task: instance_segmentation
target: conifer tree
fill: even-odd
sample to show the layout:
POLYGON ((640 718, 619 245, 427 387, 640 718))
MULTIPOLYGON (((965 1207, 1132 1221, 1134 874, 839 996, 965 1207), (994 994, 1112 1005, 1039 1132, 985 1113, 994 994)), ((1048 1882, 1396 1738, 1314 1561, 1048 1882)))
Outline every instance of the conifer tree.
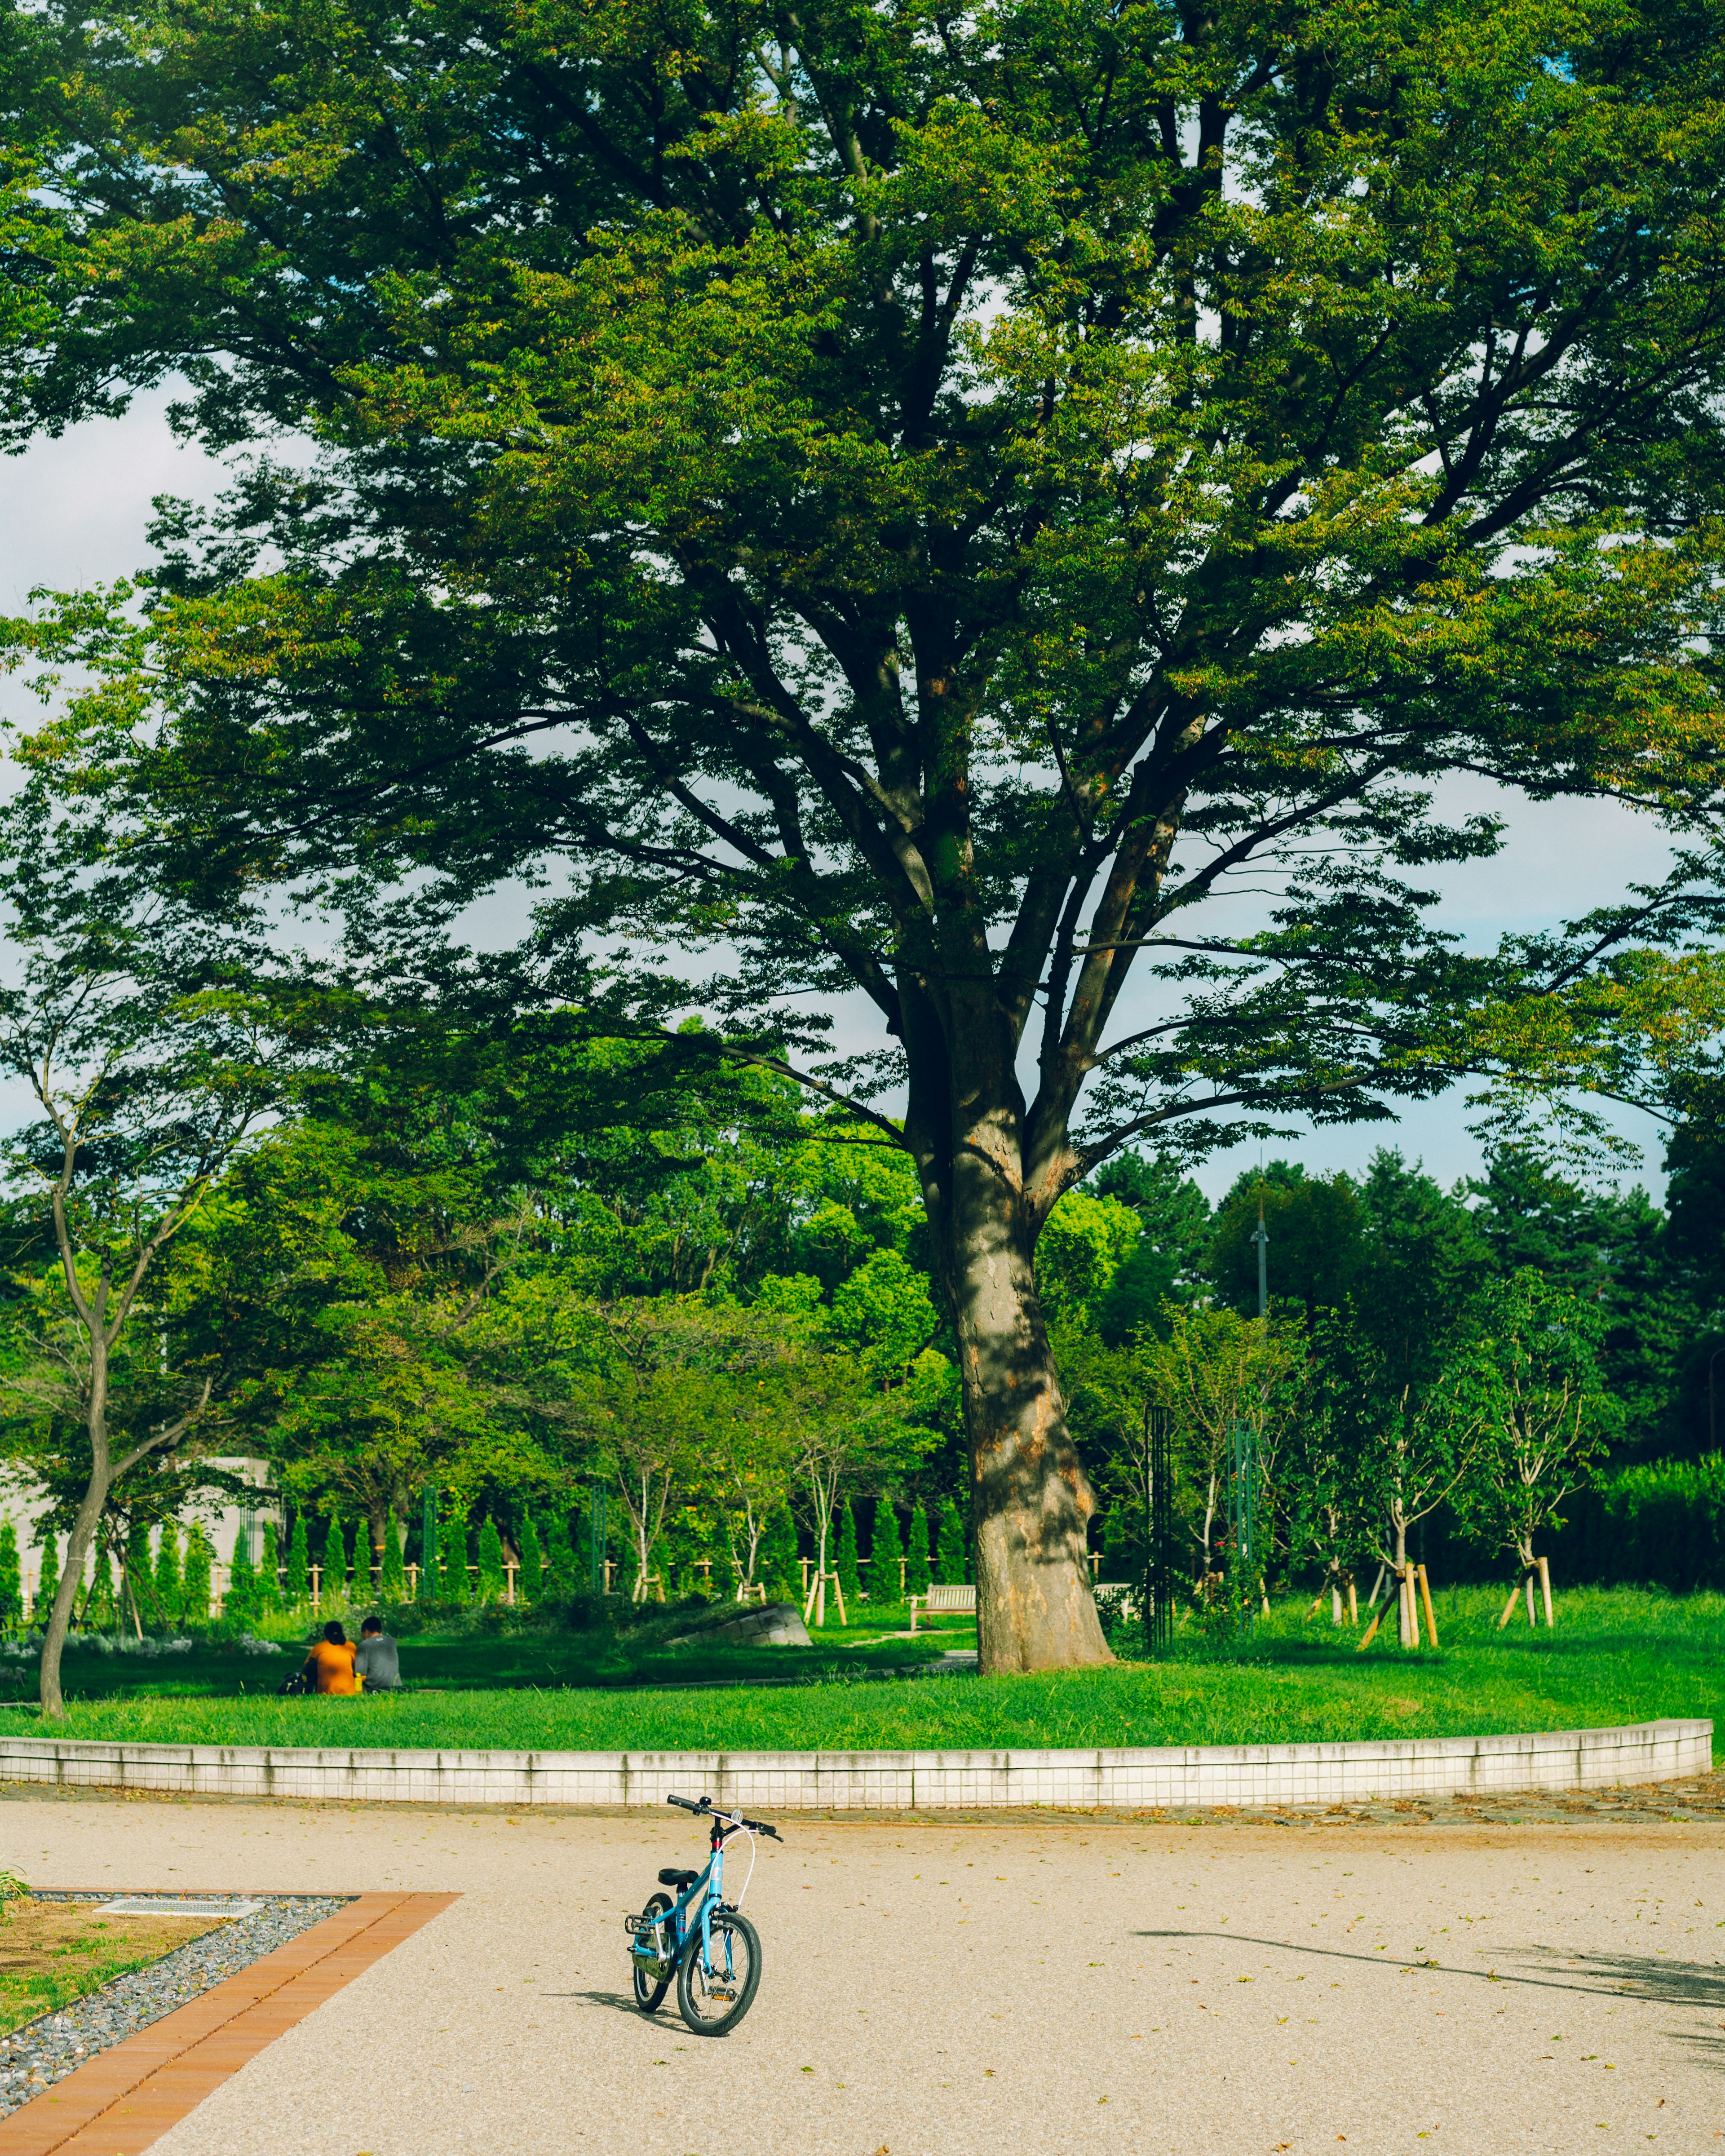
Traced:
POLYGON ((907 1546, 905 1592, 907 1597, 926 1595, 932 1580, 928 1522, 926 1507, 919 1502, 913 1506, 907 1546))
POLYGON ((542 1599, 544 1592, 544 1562, 538 1531, 531 1512, 524 1511, 520 1540, 520 1568, 517 1591, 528 1603, 536 1603, 542 1599))
POLYGON ((505 1563, 501 1538, 494 1519, 488 1513, 481 1529, 478 1547, 478 1598, 482 1602, 501 1599, 505 1591, 505 1563))
POLYGON ((894 1507, 884 1495, 875 1503, 872 1543, 868 1569, 868 1589, 871 1604, 878 1608, 894 1607, 902 1602, 904 1591, 901 1578, 901 1561, 903 1553, 894 1507))
POLYGON ((323 1553, 321 1587, 324 1599, 339 1597, 346 1587, 347 1574, 347 1551, 340 1516, 331 1516, 328 1524, 323 1553))
POLYGON ((160 1527, 154 1568, 156 1597, 163 1623, 177 1627, 181 1621, 182 1589, 179 1538, 176 1522, 164 1519, 160 1527))
POLYGON ((22 1615, 22 1574, 16 1531, 10 1518, 0 1519, 0 1622, 10 1626, 22 1615))
POLYGON ((473 1588, 468 1568, 467 1521, 465 1512, 452 1510, 446 1532, 440 1541, 443 1570, 442 1590, 444 1599, 465 1604, 472 1599, 473 1588))
POLYGON ((834 1568, 837 1574, 839 1588, 848 1609, 855 1609, 860 1603, 861 1592, 856 1525, 851 1502, 847 1496, 839 1513, 839 1532, 834 1568))
POLYGON ((37 1621, 44 1625, 59 1588, 60 1572, 59 1537, 50 1524, 44 1523, 40 1542, 40 1558, 35 1607, 37 1621))
POLYGON ((254 1623, 257 1614, 257 1581, 251 1553, 249 1529, 243 1527, 236 1534, 230 1563, 228 1588, 223 1604, 224 1618, 244 1625, 254 1623))
POLYGON ((759 1553, 758 1575, 765 1587, 768 1600, 801 1603, 801 1592, 798 1563, 798 1540, 794 1520, 788 1504, 783 1504, 774 1512, 763 1534, 759 1553))
POLYGON ((401 1532, 393 1508, 388 1516, 377 1599, 387 1604, 399 1604, 407 1600, 407 1578, 403 1558, 401 1532))
POLYGON ((937 1558, 938 1582, 943 1584, 962 1584, 967 1580, 968 1570, 968 1539, 958 1507, 950 1499, 946 1500, 942 1509, 937 1558))
POLYGON ((261 1553, 254 1592, 255 1607, 261 1614, 278 1614, 282 1607, 280 1548, 278 1527, 275 1520, 268 1520, 264 1527, 261 1553))
POLYGON ((182 1568, 182 1622, 189 1630, 208 1624, 211 1598, 213 1549, 201 1522, 194 1523, 187 1533, 182 1568))
POLYGON ((356 1605, 372 1599, 375 1590, 378 1553, 372 1540, 370 1522, 362 1515, 354 1522, 351 1558, 352 1578, 349 1594, 356 1605))
POLYGON ((93 1568, 87 1602, 90 1625, 96 1630, 111 1629, 116 1619, 116 1601, 114 1573, 110 1551, 105 1545, 98 1552, 93 1568))
POLYGON ((546 1553, 552 1592, 560 1599, 566 1599, 578 1592, 582 1584, 577 1553, 577 1528, 578 1516, 572 1512, 565 1515, 552 1514, 549 1527, 546 1553))
POLYGON ((284 1595, 288 1607, 298 1610, 308 1602, 310 1595, 310 1562, 305 1512, 297 1512, 289 1547, 284 1595))

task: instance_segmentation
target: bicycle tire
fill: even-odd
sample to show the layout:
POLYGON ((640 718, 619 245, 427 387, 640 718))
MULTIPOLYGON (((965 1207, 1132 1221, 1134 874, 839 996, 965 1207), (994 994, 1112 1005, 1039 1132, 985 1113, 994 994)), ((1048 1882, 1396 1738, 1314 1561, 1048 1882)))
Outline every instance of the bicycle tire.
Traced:
MULTIPOLYGON (((657 1965, 664 1973, 655 1978, 652 1965, 644 1962, 631 1950, 632 1973, 634 1998, 638 2009, 645 2015, 655 2012, 664 1999, 677 1969, 675 1957, 657 1965)), ((649 1897, 642 1912, 643 1917, 649 1920, 674 1907, 669 1897, 657 1892, 649 1897)))
POLYGON ((721 1965, 711 1977, 702 1965, 702 1933, 698 1922, 694 1926, 677 1968, 678 2008, 690 2030, 699 2036, 724 2036, 742 2020, 753 2003, 760 1982, 762 1956, 760 1937, 750 1921, 732 1909, 715 1911, 710 1926, 714 1961, 721 1965), (740 1957, 747 1956, 747 1970, 737 1968, 740 1957))

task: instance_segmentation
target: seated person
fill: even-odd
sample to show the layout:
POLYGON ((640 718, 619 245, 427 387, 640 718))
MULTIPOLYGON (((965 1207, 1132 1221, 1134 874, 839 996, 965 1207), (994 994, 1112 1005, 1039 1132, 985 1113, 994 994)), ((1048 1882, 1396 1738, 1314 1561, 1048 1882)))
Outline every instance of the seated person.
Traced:
POLYGON ((362 1688, 354 1668, 359 1649, 348 1640, 341 1624, 332 1621, 325 1625, 322 1639, 313 1645, 304 1666, 306 1675, 314 1680, 314 1689, 320 1694, 357 1695, 362 1688))
POLYGON ((363 1621, 362 1642, 357 1651, 356 1671, 367 1693, 401 1689, 398 1645, 393 1637, 383 1631, 380 1620, 372 1615, 363 1621))

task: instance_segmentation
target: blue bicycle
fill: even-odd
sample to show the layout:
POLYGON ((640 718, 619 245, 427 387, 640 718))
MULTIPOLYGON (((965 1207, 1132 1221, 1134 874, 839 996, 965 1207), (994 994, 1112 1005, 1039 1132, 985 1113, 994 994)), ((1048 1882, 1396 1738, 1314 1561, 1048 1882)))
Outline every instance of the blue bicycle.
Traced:
POLYGON ((672 1795, 666 1801, 711 1821, 710 1858, 701 1871, 667 1869, 659 1872, 659 1882, 680 1896, 675 1902, 664 1892, 652 1895, 640 1914, 627 1916, 635 2002, 644 2014, 655 2013, 675 1976, 680 2012, 691 2031, 701 2036, 722 2036, 738 2023, 752 2006, 760 1982, 762 1954, 758 1933, 740 1908, 752 1875, 754 1834, 781 1840, 775 1827, 715 1809, 709 1796, 696 1801, 672 1795), (723 1870, 726 1845, 739 1833, 750 1837, 751 1868, 735 1905, 722 1900, 723 1870))

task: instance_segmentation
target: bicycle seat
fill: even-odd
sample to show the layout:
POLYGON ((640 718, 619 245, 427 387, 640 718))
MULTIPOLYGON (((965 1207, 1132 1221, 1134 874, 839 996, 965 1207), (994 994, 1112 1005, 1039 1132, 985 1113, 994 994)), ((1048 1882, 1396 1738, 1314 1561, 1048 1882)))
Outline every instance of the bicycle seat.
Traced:
POLYGON ((696 1871, 665 1869, 660 1871, 658 1877, 660 1884, 680 1891, 692 1886, 698 1875, 696 1871))

